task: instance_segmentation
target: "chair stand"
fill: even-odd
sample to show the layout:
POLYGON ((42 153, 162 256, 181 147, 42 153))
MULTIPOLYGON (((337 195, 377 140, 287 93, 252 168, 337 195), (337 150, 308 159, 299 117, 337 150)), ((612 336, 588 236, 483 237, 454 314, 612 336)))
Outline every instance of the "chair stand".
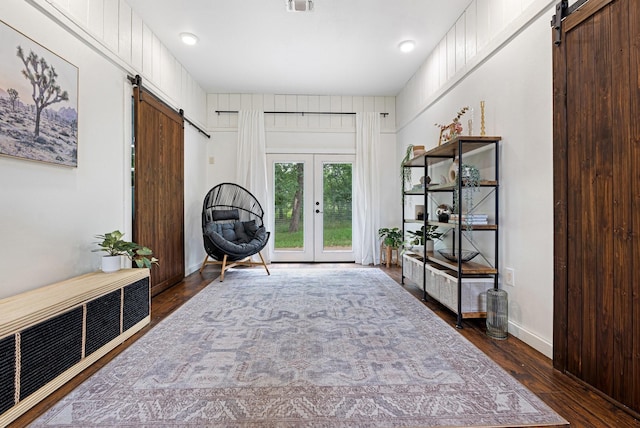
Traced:
POLYGON ((251 261, 251 255, 245 258, 240 260, 229 262, 227 265, 227 260, 228 256, 225 254, 222 261, 214 260, 209 260, 209 255, 206 255, 199 271, 201 274, 206 265, 210 264, 217 265, 221 265, 221 270, 220 283, 224 280, 225 271, 233 267, 238 266, 258 266, 262 265, 265 269, 268 275, 270 275, 270 272, 261 253, 262 252, 258 252, 261 262, 255 262, 251 261))

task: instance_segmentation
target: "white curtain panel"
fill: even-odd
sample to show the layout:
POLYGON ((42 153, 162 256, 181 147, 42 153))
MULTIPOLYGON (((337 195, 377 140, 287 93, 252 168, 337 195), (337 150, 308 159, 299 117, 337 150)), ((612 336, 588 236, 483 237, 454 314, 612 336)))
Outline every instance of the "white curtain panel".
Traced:
POLYGON ((375 112, 356 113, 356 156, 354 178, 355 182, 354 199, 354 249, 356 262, 365 265, 373 264, 377 265, 380 261, 379 241, 377 232, 380 227, 380 179, 381 163, 379 158, 380 148, 380 114, 375 112))
MULTIPOLYGON (((241 110, 238 114, 238 136, 236 170, 236 183, 246 188, 257 198, 265 212, 264 222, 265 226, 270 224, 267 214, 271 203, 267 187, 266 138, 264 120, 264 112, 257 110, 241 110)), ((270 262, 268 246, 261 251, 266 263, 270 262)))

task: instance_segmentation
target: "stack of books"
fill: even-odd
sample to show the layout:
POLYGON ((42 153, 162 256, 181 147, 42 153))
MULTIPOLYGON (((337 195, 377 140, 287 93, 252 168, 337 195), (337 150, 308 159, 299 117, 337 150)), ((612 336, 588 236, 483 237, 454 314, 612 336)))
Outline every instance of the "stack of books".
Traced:
MULTIPOLYGON (((488 214, 461 214, 461 220, 463 224, 481 225, 485 225, 489 224, 488 221, 488 214)), ((450 216, 449 223, 457 224, 459 220, 460 214, 451 214, 450 216)))

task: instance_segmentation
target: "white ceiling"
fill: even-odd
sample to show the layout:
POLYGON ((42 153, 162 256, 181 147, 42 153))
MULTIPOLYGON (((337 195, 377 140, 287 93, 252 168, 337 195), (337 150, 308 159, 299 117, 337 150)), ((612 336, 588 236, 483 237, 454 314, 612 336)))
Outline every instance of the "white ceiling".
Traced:
POLYGON ((460 16, 471 0, 315 0, 313 13, 287 13, 284 0, 125 0, 207 93, 248 93, 366 95, 396 95, 460 16), (200 38, 196 46, 185 46, 179 39, 180 32, 192 32, 200 38), (409 54, 402 54, 397 46, 404 39, 416 40, 416 50, 409 54))

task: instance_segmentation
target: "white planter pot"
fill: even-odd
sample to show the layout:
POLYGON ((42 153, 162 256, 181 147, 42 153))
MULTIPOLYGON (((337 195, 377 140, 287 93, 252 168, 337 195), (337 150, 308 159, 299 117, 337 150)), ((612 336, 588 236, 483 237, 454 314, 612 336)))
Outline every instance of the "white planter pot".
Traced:
POLYGON ((102 268, 101 266, 102 271, 106 273, 115 272, 121 269, 121 260, 122 256, 118 255, 116 256, 103 256, 102 259, 102 268))
POLYGON ((428 252, 433 252, 434 250, 434 241, 432 240, 427 240, 425 245, 427 253, 428 252))

